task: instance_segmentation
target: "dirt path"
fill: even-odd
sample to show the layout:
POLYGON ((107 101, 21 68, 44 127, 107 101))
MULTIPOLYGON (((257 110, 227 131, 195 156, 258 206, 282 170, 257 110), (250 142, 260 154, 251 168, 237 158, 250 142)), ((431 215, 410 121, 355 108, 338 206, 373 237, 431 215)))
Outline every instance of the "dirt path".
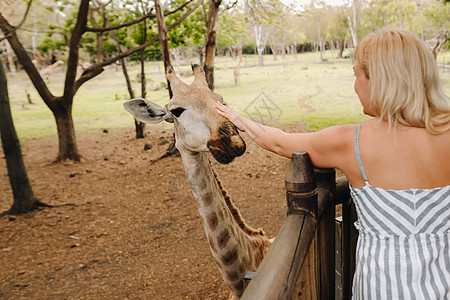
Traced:
POLYGON ((306 101, 311 99, 319 95, 324 93, 322 88, 321 87, 317 85, 316 87, 317 91, 317 93, 310 95, 298 100, 297 104, 298 102, 299 107, 305 109, 307 113, 315 112, 316 110, 315 108, 307 104, 306 105, 306 101))
MULTIPOLYGON (((162 155, 167 147, 164 142, 169 140, 173 132, 160 126, 148 126, 150 133, 146 140, 135 141, 133 129, 122 130, 103 134, 78 134, 78 143, 85 160, 81 163, 51 164, 56 155, 57 141, 55 137, 28 141, 21 144, 28 172, 36 196, 44 202, 54 205, 71 203, 76 206, 65 206, 37 211, 24 215, 0 218, 0 299, 225 299, 229 293, 211 256, 195 201, 191 194, 180 156, 170 157, 151 164, 150 161, 162 155), (154 147, 148 151, 144 150, 144 143, 151 143, 154 147)), ((275 236, 283 221, 286 212, 284 184, 284 176, 288 160, 269 153, 248 142, 248 152, 228 166, 214 165, 224 185, 248 223, 254 227, 262 227, 270 237, 275 236)), ((11 206, 12 198, 3 154, 0 153, 0 200, 0 211, 5 211, 11 206)), ((288 129, 298 132, 299 126, 288 129)))

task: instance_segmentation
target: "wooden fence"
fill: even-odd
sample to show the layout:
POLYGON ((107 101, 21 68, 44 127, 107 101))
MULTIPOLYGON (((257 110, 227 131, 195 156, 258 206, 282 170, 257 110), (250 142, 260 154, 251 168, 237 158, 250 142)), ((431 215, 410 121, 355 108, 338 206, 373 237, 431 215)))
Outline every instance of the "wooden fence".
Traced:
POLYGON ((356 219, 356 213, 350 199, 348 182, 345 178, 336 180, 334 169, 314 169, 307 152, 295 152, 287 169, 285 182, 288 208, 287 217, 275 240, 255 274, 246 274, 250 281, 244 280, 245 291, 241 299, 245 300, 286 299, 335 299, 335 206, 342 203, 342 224, 341 259, 342 299, 350 299, 352 279, 354 271, 354 257, 356 246, 357 232, 352 224, 356 219))

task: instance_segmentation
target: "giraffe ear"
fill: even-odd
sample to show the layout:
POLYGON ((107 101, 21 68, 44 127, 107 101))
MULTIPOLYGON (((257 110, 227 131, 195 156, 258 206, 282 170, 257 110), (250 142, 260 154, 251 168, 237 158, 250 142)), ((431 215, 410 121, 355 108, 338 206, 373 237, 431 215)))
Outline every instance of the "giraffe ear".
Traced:
POLYGON ((138 120, 143 123, 154 124, 164 121, 164 120, 168 122, 173 122, 171 115, 167 111, 166 107, 152 102, 148 100, 140 98, 136 98, 123 103, 124 108, 130 113, 138 120))

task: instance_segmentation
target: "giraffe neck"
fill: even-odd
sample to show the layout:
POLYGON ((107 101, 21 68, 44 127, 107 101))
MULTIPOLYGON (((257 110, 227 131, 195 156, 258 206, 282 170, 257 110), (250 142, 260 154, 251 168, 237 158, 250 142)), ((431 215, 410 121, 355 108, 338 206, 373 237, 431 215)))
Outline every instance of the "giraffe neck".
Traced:
POLYGON ((204 222, 204 226, 206 234, 212 254, 218 266, 224 280, 235 296, 239 298, 243 292, 243 278, 247 271, 255 271, 270 246, 270 242, 261 230, 257 230, 253 229, 246 224, 242 218, 239 212, 223 189, 214 172, 206 153, 195 153, 184 151, 180 151, 193 194, 198 204, 198 210, 204 222))

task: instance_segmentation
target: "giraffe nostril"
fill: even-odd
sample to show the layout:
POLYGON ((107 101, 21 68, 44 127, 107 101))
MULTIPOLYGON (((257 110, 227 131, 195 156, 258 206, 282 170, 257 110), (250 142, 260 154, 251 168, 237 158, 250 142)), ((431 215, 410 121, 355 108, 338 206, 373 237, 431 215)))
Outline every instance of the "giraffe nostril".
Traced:
POLYGON ((230 137, 230 144, 231 148, 236 156, 240 156, 244 154, 246 150, 246 145, 245 143, 239 135, 234 135, 230 137))
POLYGON ((208 141, 207 146, 215 159, 220 163, 227 164, 231 162, 236 157, 243 155, 246 151, 246 147, 245 143, 239 135, 234 135, 230 136, 226 136, 208 141))

